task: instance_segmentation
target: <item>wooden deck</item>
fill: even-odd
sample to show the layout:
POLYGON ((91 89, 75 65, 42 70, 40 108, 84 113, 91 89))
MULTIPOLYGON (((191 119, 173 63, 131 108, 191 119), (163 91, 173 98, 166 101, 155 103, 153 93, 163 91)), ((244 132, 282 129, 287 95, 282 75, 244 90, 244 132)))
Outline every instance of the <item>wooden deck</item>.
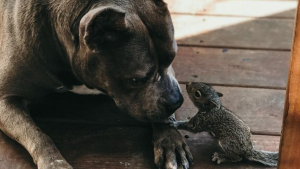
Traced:
MULTIPOLYGON (((256 148, 272 151, 278 151, 280 137, 290 54, 290 50, 292 43, 294 20, 297 4, 297 0, 165 0, 169 5, 175 27, 176 37, 179 47, 178 54, 173 64, 177 77, 181 84, 185 100, 183 105, 176 113, 176 118, 180 120, 186 119, 197 112, 187 97, 184 85, 186 81, 199 81, 209 83, 215 86, 215 89, 223 93, 222 104, 232 110, 250 126, 253 134, 253 140, 256 148)), ((65 158, 77 169, 119 169, 128 168, 155 169, 151 139, 152 133, 150 125, 136 121, 130 117, 118 111, 112 100, 105 96, 80 96, 69 93, 63 94, 53 94, 41 99, 30 107, 33 117, 41 128, 52 138, 65 158)), ((216 140, 206 133, 194 134, 185 131, 181 131, 183 135, 189 135, 187 142, 191 149, 194 156, 193 169, 210 169, 214 168, 231 169, 261 169, 270 168, 257 163, 245 161, 238 163, 229 163, 218 165, 210 161, 213 152, 220 150, 216 140)), ((0 132, 0 169, 36 169, 32 159, 24 149, 17 143, 0 132)))

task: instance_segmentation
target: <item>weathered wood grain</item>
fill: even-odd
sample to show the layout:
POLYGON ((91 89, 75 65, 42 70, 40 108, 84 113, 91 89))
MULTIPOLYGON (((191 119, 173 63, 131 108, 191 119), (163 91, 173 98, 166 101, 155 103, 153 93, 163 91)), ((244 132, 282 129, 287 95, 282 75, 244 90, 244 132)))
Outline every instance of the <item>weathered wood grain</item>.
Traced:
POLYGON ((36 168, 31 157, 23 147, 22 147, 16 142, 7 137, 1 130, 0 133, 0 168, 3 169, 36 169, 36 168))
POLYGON ((280 51, 271 51, 249 50, 222 49, 191 47, 179 47, 177 55, 173 63, 174 70, 175 70, 177 79, 181 82, 194 81, 199 81, 208 83, 212 83, 228 85, 234 85, 279 88, 285 88, 288 74, 290 52, 280 51))
MULTIPOLYGON (((54 122, 46 123, 44 122, 40 124, 42 129, 52 137, 62 154, 71 165, 76 169, 85 169, 89 168, 96 169, 123 169, 127 168, 144 169, 156 169, 153 160, 153 150, 151 141, 152 133, 150 128, 121 127, 105 128, 94 126, 83 126, 76 124, 71 125, 59 124, 54 122)), ((215 168, 238 169, 245 169, 270 168, 257 163, 245 161, 238 163, 228 163, 220 165, 217 165, 211 161, 211 155, 216 151, 221 151, 216 140, 206 133, 194 134, 183 131, 180 132, 184 135, 189 135, 187 142, 194 156, 194 161, 191 169, 205 168, 210 169, 215 168)), ((0 159, 0 166, 4 166, 5 169, 36 169, 30 161, 23 162, 22 158, 27 159, 28 155, 25 151, 17 152, 22 149, 19 145, 15 145, 13 149, 9 147, 3 146, 1 148, 0 159), (13 153, 19 153, 18 158, 13 157, 1 152, 8 150, 13 153), (13 160, 13 163, 7 163, 2 159, 9 160, 13 160), (14 166, 22 166, 18 168, 14 168, 14 166), (26 168, 25 166, 31 166, 26 168)), ((275 151, 278 149, 279 137, 271 136, 254 136, 253 139, 257 148, 266 150, 275 151)), ((11 139, 5 139, 5 144, 11 144, 11 139)), ((0 141, 3 142, 3 137, 0 137, 0 141)))
POLYGON ((112 125, 115 126, 148 126, 151 124, 140 122, 134 119, 125 113, 121 112, 117 107, 114 102, 111 98, 105 95, 78 95, 70 92, 68 93, 58 93, 50 94, 44 97, 33 100, 32 104, 29 105, 29 110, 32 116, 35 120, 46 121, 55 121, 65 123, 91 124, 100 124, 104 126, 112 125))
MULTIPOLYGON (((30 107, 31 113, 34 119, 46 122, 56 121, 62 123, 70 124, 74 123, 83 124, 95 124, 105 126, 127 126, 148 127, 149 124, 140 122, 119 111, 111 99, 106 96, 80 96, 69 93, 64 94, 52 94, 30 107)), ((224 93, 225 96, 222 99, 223 104, 233 111, 245 121, 252 129, 256 133, 274 134, 279 135, 280 132, 285 94, 284 90, 257 89, 233 87, 216 87, 217 90, 224 93), (272 123, 268 122, 272 119, 272 123)), ((193 115, 197 111, 188 98, 184 85, 181 85, 185 101, 181 108, 177 112, 177 116, 179 120, 183 120, 193 115)))
POLYGON ((294 18, 296 12, 297 2, 296 0, 290 1, 284 1, 276 0, 272 1, 268 0, 229 0, 231 1, 225 0, 165 0, 171 13, 179 14, 180 13, 184 14, 203 15, 209 15, 232 16, 256 17, 279 18, 294 18))
MULTIPOLYGON (((222 104, 242 119, 246 124, 250 126, 252 133, 260 134, 273 135, 280 135, 281 131, 282 121, 282 116, 284 107, 285 95, 285 90, 256 89, 250 88, 226 87, 217 87, 217 86, 213 88, 225 95, 221 99, 222 104)), ((185 101, 180 109, 176 113, 176 120, 186 120, 191 117, 197 113, 197 109, 192 103, 188 97, 186 90, 184 85, 181 85, 185 101)))
POLYGON ((205 16, 179 15, 177 14, 171 14, 175 29, 175 36, 179 45, 194 45, 203 46, 244 48, 261 49, 284 50, 290 50, 293 33, 294 24, 294 20, 276 19, 253 19, 245 17, 227 17, 205 16))

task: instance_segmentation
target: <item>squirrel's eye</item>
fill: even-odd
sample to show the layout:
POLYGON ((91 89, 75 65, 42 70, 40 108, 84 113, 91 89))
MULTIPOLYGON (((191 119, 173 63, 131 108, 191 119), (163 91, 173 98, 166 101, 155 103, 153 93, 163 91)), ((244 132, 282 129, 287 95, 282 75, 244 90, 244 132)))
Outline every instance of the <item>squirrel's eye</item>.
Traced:
POLYGON ((194 94, 196 98, 201 98, 201 96, 202 96, 200 91, 196 91, 194 94))

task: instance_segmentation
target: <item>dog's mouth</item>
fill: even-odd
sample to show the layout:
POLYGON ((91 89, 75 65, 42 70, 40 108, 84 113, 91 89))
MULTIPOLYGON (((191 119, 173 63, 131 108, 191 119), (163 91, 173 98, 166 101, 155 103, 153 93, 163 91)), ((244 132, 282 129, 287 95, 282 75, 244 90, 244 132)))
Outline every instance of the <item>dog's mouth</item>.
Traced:
POLYGON ((147 116, 147 120, 150 122, 161 123, 170 123, 170 119, 172 119, 172 115, 173 113, 169 115, 160 115, 162 114, 158 115, 153 115, 147 116))
POLYGON ((143 114, 134 113, 132 114, 128 112, 129 113, 125 113, 131 116, 133 118, 139 121, 143 122, 147 122, 147 123, 151 122, 158 123, 169 123, 170 119, 172 115, 172 114, 170 115, 156 114, 157 113, 153 114, 148 114, 146 115, 142 113, 143 114))
POLYGON ((147 122, 148 123, 152 121, 147 117, 143 116, 133 116, 129 114, 129 115, 135 119, 136 120, 143 122, 147 122))

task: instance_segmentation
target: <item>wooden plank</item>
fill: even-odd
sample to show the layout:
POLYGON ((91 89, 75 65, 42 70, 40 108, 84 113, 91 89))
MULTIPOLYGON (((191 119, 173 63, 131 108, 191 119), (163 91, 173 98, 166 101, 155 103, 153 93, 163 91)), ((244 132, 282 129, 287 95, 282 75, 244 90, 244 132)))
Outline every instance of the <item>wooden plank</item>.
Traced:
POLYGON ((36 168, 31 157, 23 147, 22 147, 16 142, 7 137, 1 130, 0 133, 0 168, 3 169, 36 169, 36 168))
POLYGON ((256 17, 279 18, 294 18, 296 12, 297 2, 296 0, 292 1, 282 1, 274 0, 276 1, 264 0, 229 0, 231 1, 225 0, 165 0, 171 13, 182 14, 205 15, 210 15, 233 16, 256 17))
MULTIPOLYGON (((68 124, 70 123, 87 124, 95 124, 105 126, 133 126, 146 127, 150 124, 140 122, 119 111, 110 98, 106 96, 80 96, 69 93, 63 94, 54 94, 49 96, 30 106, 31 113, 34 119, 41 121, 48 122, 55 121, 68 124)), ((222 100, 223 104, 240 116, 252 129, 256 133, 263 133, 279 135, 280 134, 283 108, 284 103, 285 91, 282 90, 257 89, 233 87, 216 87, 216 89, 225 94, 224 98, 222 100), (272 123, 267 123, 269 119, 272 119, 272 123)), ((178 117, 181 121, 193 115, 197 111, 188 98, 186 92, 184 85, 181 85, 185 101, 182 107, 177 112, 178 117)))
MULTIPOLYGON (((238 116, 248 125, 250 126, 252 133, 260 134, 275 135, 280 135, 281 129, 282 117, 282 113, 284 108, 285 90, 256 89, 250 88, 226 87, 213 87, 218 91, 224 94, 224 95, 221 99, 222 104, 230 110, 231 110, 238 116)), ((186 90, 184 85, 181 85, 185 101, 182 106, 176 113, 176 120, 186 120, 191 117, 197 113, 197 109, 192 103, 188 97, 186 90)))
MULTIPOLYGON (((69 93, 63 94, 52 94, 29 107, 33 118, 40 121, 49 122, 55 121, 68 124, 76 123, 81 124, 95 124, 105 126, 131 126, 148 127, 149 124, 140 122, 119 111, 110 98, 106 96, 80 96, 69 93)), ((244 120, 252 129, 256 133, 263 133, 279 135, 281 128, 282 114, 285 94, 285 90, 254 89, 234 87, 216 87, 216 89, 225 94, 224 98, 222 100, 223 104, 232 110, 244 120), (267 123, 269 119, 273 119, 271 124, 267 123)), ((186 92, 184 85, 181 85, 185 101, 182 107, 177 112, 177 117, 181 120, 183 120, 197 112, 196 108, 192 104, 188 98, 186 92)))
POLYGON ((104 128, 101 126, 92 126, 72 125, 73 124, 68 125, 73 127, 69 129, 62 124, 56 124, 56 127, 63 131, 58 134, 52 129, 44 125, 42 127, 55 141, 62 154, 71 165, 76 169, 91 169, 89 168, 98 169, 112 169, 135 168, 139 169, 142 168, 155 168, 152 144, 152 132, 151 128, 120 127, 104 128))
POLYGON ((105 95, 98 95, 100 96, 92 95, 78 95, 70 92, 68 93, 56 93, 50 94, 44 97, 34 100, 29 106, 29 110, 34 119, 38 120, 49 121, 58 121, 67 123, 94 124, 99 124, 107 126, 110 125, 117 126, 115 125, 124 126, 148 126, 148 124, 138 121, 126 114, 121 112, 117 107, 114 102, 111 98, 105 95))
MULTIPOLYGON (((156 169, 154 164, 153 149, 151 141, 152 139, 152 133, 151 128, 121 127, 105 128, 94 126, 84 126, 76 124, 72 125, 59 124, 51 122, 47 123, 42 122, 40 125, 42 129, 52 137, 54 141, 67 161, 76 169, 123 169, 128 168, 145 169, 156 169)), ((193 134, 183 131, 181 131, 183 135, 189 135, 188 143, 194 156, 194 163, 191 169, 205 168, 210 169, 214 168, 239 169, 259 169, 270 168, 254 162, 245 161, 238 163, 228 163, 220 165, 217 165, 211 161, 211 156, 214 151, 221 151, 216 140, 206 133, 193 134)), ((266 150, 275 151, 278 149, 279 137, 273 136, 254 136, 253 139, 256 147, 266 150)), ((20 169, 18 168, 13 168, 10 166, 30 165, 33 163, 21 163, 20 160, 15 160, 14 163, 7 163, 4 161, 0 161, 0 166, 5 163, 6 164, 1 168, 10 169, 20 169)), ((18 157, 26 159, 29 155, 25 152, 21 152, 18 157)), ((15 152, 22 148, 17 145, 12 149, 8 150, 15 152)), ((7 154, 3 154, 3 146, 0 155, 0 159, 6 158, 7 154)), ((1 143, 4 138, 0 138, 1 143)), ((8 138, 7 143, 11 141, 8 138)), ((8 156, 10 158, 14 157, 8 156)))
POLYGON ((261 87, 280 88, 284 89, 286 86, 288 71, 290 52, 280 51, 270 51, 248 50, 224 49, 205 48, 193 47, 179 47, 177 55, 173 63, 174 70, 175 70, 177 79, 181 82, 194 81, 199 81, 209 83, 224 84, 229 85, 252 86, 261 87))
POLYGON ((300 164, 299 158, 300 154, 300 131, 299 127, 300 121, 300 94, 299 96, 300 90, 299 84, 300 78, 300 38, 299 34, 300 28, 300 5, 298 6, 297 15, 295 29, 291 60, 290 68, 288 85, 286 101, 284 112, 283 121, 283 125, 282 136, 280 145, 279 168, 280 169, 295 168, 299 168, 300 164))
POLYGON ((216 47, 239 48, 283 50, 289 51, 291 47, 292 36, 293 32, 294 22, 293 20, 276 19, 253 19, 245 17, 227 17, 205 16, 179 15, 177 14, 172 14, 172 17, 175 29, 175 36, 179 45, 190 45, 205 46, 216 47))

